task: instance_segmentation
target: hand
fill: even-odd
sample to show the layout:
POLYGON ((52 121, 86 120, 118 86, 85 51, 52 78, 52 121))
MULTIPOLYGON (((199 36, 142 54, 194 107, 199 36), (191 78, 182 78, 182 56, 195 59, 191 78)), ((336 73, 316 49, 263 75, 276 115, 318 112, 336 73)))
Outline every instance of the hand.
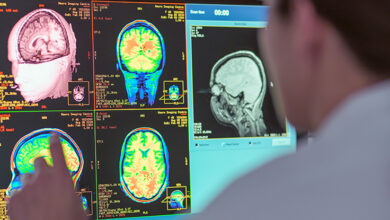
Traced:
POLYGON ((65 161, 63 151, 59 137, 55 134, 52 134, 50 141, 50 149, 53 160, 53 167, 49 167, 43 158, 39 158, 34 161, 35 171, 33 174, 26 174, 22 176, 22 182, 23 188, 12 195, 8 203, 8 212, 11 220, 69 220, 84 220, 88 219, 82 207, 81 199, 76 196, 73 183, 65 161))

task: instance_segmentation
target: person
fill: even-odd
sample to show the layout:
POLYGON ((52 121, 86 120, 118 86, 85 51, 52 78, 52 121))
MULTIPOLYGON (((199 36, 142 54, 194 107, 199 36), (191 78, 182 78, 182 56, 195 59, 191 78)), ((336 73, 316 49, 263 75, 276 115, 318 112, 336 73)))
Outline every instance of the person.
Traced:
MULTIPOLYGON (((199 215, 194 215, 193 219, 292 219, 296 220, 317 219, 390 219, 390 136, 387 129, 390 122, 390 83, 388 79, 390 75, 390 22, 390 2, 381 0, 361 1, 343 0, 273 0, 271 4, 271 9, 268 29, 260 39, 266 50, 266 58, 272 71, 271 77, 280 90, 274 96, 278 103, 279 109, 283 108, 290 122, 300 130, 309 130, 314 132, 314 140, 305 146, 301 146, 298 153, 280 158, 247 174, 232 184, 199 215)), ((12 196, 9 204, 11 219, 24 207, 12 196)), ((30 202, 34 189, 27 187, 17 194, 30 202)), ((57 198, 70 198, 69 192, 62 192, 57 198)), ((33 202, 30 206, 42 211, 40 204, 33 202)), ((63 212, 62 206, 50 211, 63 212)), ((47 187, 43 185, 35 185, 37 190, 47 187)))

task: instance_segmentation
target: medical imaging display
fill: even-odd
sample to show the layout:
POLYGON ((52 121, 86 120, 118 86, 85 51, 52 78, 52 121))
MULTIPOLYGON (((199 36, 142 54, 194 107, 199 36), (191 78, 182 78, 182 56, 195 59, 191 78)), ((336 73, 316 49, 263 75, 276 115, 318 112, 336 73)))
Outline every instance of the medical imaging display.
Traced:
POLYGON ((238 157, 231 151, 246 148, 250 154, 253 149, 261 153, 263 147, 277 146, 287 148, 294 143, 289 126, 285 121, 283 125, 277 120, 270 94, 275 88, 267 73, 267 68, 257 47, 258 13, 266 13, 264 7, 210 4, 182 3, 178 1, 164 1, 52 0, 0 0, 0 147, 0 220, 9 220, 7 203, 14 193, 27 188, 21 181, 35 171, 34 162, 37 158, 43 158, 49 166, 53 164, 50 149, 50 137, 54 133, 60 137, 67 167, 77 195, 90 219, 129 219, 133 217, 146 217, 155 218, 200 212, 229 183, 225 177, 234 178, 240 169, 230 169, 238 157), (264 139, 253 141, 256 136, 264 139))
POLYGON ((84 206, 89 216, 93 216, 95 211, 95 190, 94 165, 95 159, 94 155, 95 151, 94 146, 94 120, 92 112, 36 112, 22 113, 0 113, 0 171, 1 175, 0 182, 0 192, 3 191, 7 197, 14 192, 22 188, 21 179, 25 173, 34 173, 34 160, 39 157, 43 157, 49 165, 53 164, 49 148, 49 140, 51 133, 56 133, 60 138, 64 152, 65 160, 74 184, 79 196, 85 201, 84 206))
POLYGON ((97 146, 97 178, 98 200, 98 217, 102 219, 121 217, 141 216, 173 214, 190 212, 189 158, 188 137, 188 110, 167 110, 149 111, 137 110, 135 111, 99 111, 96 116, 97 146))
MULTIPOLYGON (((41 4, 32 2, 27 3, 19 0, 4 2, 5 7, 0 8, 4 12, 0 14, 0 22, 2 29, 0 36, 0 47, 4 53, 0 61, 0 110, 43 110, 80 109, 94 109, 88 101, 70 105, 68 99, 71 94, 68 83, 83 81, 93 83, 92 66, 92 44, 81 44, 86 40, 90 41, 92 33, 83 31, 90 28, 90 3, 84 2, 62 2, 48 1, 41 4)), ((86 100, 92 99, 93 95, 92 90, 84 90, 86 100)))
POLYGON ((193 67, 194 109, 194 139, 246 137, 271 136, 281 136, 286 135, 286 125, 280 125, 277 120, 269 92, 273 86, 267 77, 266 70, 258 51, 256 39, 256 35, 257 29, 251 28, 239 28, 192 26, 191 29, 192 57, 193 67), (210 45, 208 42, 214 42, 210 45))
POLYGON ((185 13, 183 4, 144 4, 116 2, 95 2, 93 6, 93 16, 97 18, 93 22, 95 61, 95 80, 96 94, 95 103, 97 109, 170 108, 187 107, 187 91, 185 25, 185 13))

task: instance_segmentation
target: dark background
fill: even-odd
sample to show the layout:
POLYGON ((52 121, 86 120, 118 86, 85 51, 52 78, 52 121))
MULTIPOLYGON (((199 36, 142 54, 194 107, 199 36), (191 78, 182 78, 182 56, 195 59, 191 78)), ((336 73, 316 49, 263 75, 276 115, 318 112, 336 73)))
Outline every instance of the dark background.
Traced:
MULTIPOLYGON (((187 85, 186 60, 182 60, 182 54, 186 52, 185 22, 178 23, 173 20, 162 20, 161 17, 166 9, 158 9, 154 8, 154 4, 115 3, 110 3, 107 10, 100 12, 95 12, 93 17, 112 17, 111 21, 94 20, 94 31, 100 31, 100 34, 94 34, 94 50, 96 51, 95 72, 96 75, 103 74, 120 74, 120 78, 111 78, 110 83, 115 83, 115 89, 109 86, 109 89, 117 91, 117 95, 107 95, 106 99, 114 100, 117 99, 121 100, 128 99, 125 85, 125 81, 121 71, 117 69, 116 44, 118 35, 124 26, 131 22, 138 19, 145 20, 155 25, 160 32, 164 40, 166 53, 166 59, 165 66, 159 80, 154 106, 146 106, 146 108, 158 108, 162 107, 167 108, 187 107, 187 97, 185 97, 185 104, 179 105, 164 105, 164 101, 159 99, 163 94, 163 80, 171 80, 175 77, 185 82, 185 87, 187 85), (143 11, 138 11, 136 7, 142 7, 143 11)), ((139 105, 129 106, 131 105, 124 105, 123 108, 138 108, 139 105)))
MULTIPOLYGON (((238 134, 233 127, 224 126, 218 123, 212 114, 210 106, 210 101, 211 95, 209 91, 209 84, 211 71, 216 62, 228 54, 241 50, 248 50, 254 52, 262 61, 259 51, 257 41, 257 33, 258 29, 254 28, 249 28, 205 27, 198 32, 205 35, 204 38, 196 38, 192 37, 192 50, 194 102, 194 123, 202 123, 202 129, 212 131, 208 138, 238 137, 238 134)), ((285 126, 281 127, 277 119, 270 93, 271 88, 270 86, 269 77, 267 77, 267 90, 262 109, 268 134, 274 133, 278 134, 287 132, 285 126)))
MULTIPOLYGON (((198 3, 217 4, 240 4, 257 5, 264 4, 264 1, 262 0, 169 0, 169 2, 186 3, 198 3)), ((142 0, 142 2, 162 2, 164 1, 158 0, 142 0)), ((118 0, 121 1, 129 1, 127 0, 118 0)), ((164 0, 166 1, 168 0, 164 0)), ((137 2, 136 0, 135 2, 137 2)))
MULTIPOLYGON (((175 125, 169 126, 164 125, 164 121, 168 121, 167 119, 168 115, 157 115, 157 111, 144 111, 133 110, 131 111, 109 111, 110 118, 103 121, 97 121, 97 128, 103 126, 113 126, 116 128, 107 130, 97 129, 97 137, 98 143, 96 149, 100 169, 97 170, 97 184, 103 184, 120 183, 119 176, 119 163, 122 145, 125 138, 132 130, 142 127, 149 127, 158 131, 164 139, 168 150, 169 160, 169 186, 175 186, 179 182, 189 190, 190 181, 189 178, 189 166, 185 164, 185 158, 189 159, 188 136, 188 127, 180 128, 175 125), (145 114, 144 118, 139 117, 141 114, 145 114), (102 139, 103 143, 99 144, 102 139)), ((143 211, 148 211, 150 215, 157 215, 179 213, 176 211, 166 211, 166 204, 161 202, 165 197, 165 190, 160 198, 154 202, 147 204, 136 203, 124 194, 119 186, 110 188, 119 194, 111 196, 111 200, 120 200, 121 202, 117 204, 111 204, 109 208, 113 209, 130 207, 133 209, 140 209, 141 213, 134 215, 141 216, 143 211)), ((187 209, 180 212, 190 212, 190 208, 187 209)))
MULTIPOLYGON (((6 74, 12 74, 11 67, 11 62, 8 61, 8 40, 9 34, 13 27, 19 20, 21 18, 32 11, 39 8, 39 4, 44 4, 46 8, 54 10, 63 16, 67 22, 71 24, 76 37, 76 43, 77 47, 76 54, 76 63, 81 63, 77 67, 77 72, 72 73, 73 81, 83 77, 83 81, 90 81, 90 85, 93 85, 92 64, 92 60, 89 59, 89 55, 92 51, 91 32, 91 20, 82 20, 78 17, 64 17, 65 12, 69 12, 69 6, 58 6, 56 1, 47 0, 39 1, 35 1, 27 0, 29 1, 17 0, 7 0, 7 7, 1 7, 4 8, 18 9, 19 13, 6 13, 4 12, 0 13, 0 25, 1 29, 0 36, 0 72, 2 71, 6 74)), ((93 105, 85 106, 67 106, 67 97, 56 99, 46 99, 39 102, 39 106, 46 105, 48 110, 58 110, 67 109, 71 110, 78 109, 93 109, 93 105)), ((37 110, 42 109, 39 107, 24 107, 24 110, 37 110)), ((23 97, 19 93, 17 100, 20 101, 24 101, 23 97)), ((74 1, 70 0, 70 2, 81 2, 79 1, 74 1)), ((10 89, 6 91, 15 91, 10 89)), ((93 97, 91 92, 90 97, 93 97)))

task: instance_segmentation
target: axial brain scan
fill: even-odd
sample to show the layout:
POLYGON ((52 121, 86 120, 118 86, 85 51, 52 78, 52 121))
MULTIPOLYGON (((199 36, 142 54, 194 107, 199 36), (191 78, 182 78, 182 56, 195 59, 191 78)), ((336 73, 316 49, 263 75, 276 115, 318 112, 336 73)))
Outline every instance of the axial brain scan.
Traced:
POLYGON ((75 186, 77 185, 83 169, 84 161, 82 153, 76 142, 66 133, 60 129, 52 128, 45 128, 43 129, 36 130, 24 136, 16 143, 11 156, 11 163, 12 180, 7 190, 7 194, 10 195, 13 191, 18 190, 22 187, 21 178, 25 173, 34 173, 34 160, 42 156, 51 167, 53 164, 50 152, 50 144, 49 140, 52 132, 59 135, 63 149, 67 166, 74 182, 75 186))
POLYGON ((76 43, 75 35, 70 24, 58 13, 50 9, 41 8, 33 11, 21 18, 14 26, 10 33, 8 40, 8 58, 12 65, 12 72, 16 86, 16 90, 20 92, 24 99, 26 101, 35 103, 47 98, 55 99, 67 96, 67 82, 72 80, 72 73, 75 67, 76 43))
POLYGON ((263 120, 262 106, 266 92, 266 77, 263 65, 261 61, 253 52, 247 51, 239 51, 227 55, 219 60, 212 69, 210 80, 210 87, 212 95, 210 102, 212 112, 215 118, 220 124, 228 126, 233 126, 237 131, 240 137, 251 137, 263 135, 266 131, 266 126, 263 120))
POLYGON ((126 88, 130 105, 133 105, 139 103, 146 103, 151 106, 154 104, 160 76, 161 76, 165 63, 165 47, 163 38, 158 29, 152 24, 144 20, 137 20, 126 25, 121 31, 117 40, 117 52, 118 68, 120 69, 124 76, 126 88))
POLYGON ((125 139, 122 148, 120 162, 120 180, 122 189, 125 194, 134 201, 138 203, 150 203, 156 201, 162 194, 168 185, 169 170, 168 153, 167 147, 160 133, 154 129, 150 128, 139 128, 130 132, 125 139))

